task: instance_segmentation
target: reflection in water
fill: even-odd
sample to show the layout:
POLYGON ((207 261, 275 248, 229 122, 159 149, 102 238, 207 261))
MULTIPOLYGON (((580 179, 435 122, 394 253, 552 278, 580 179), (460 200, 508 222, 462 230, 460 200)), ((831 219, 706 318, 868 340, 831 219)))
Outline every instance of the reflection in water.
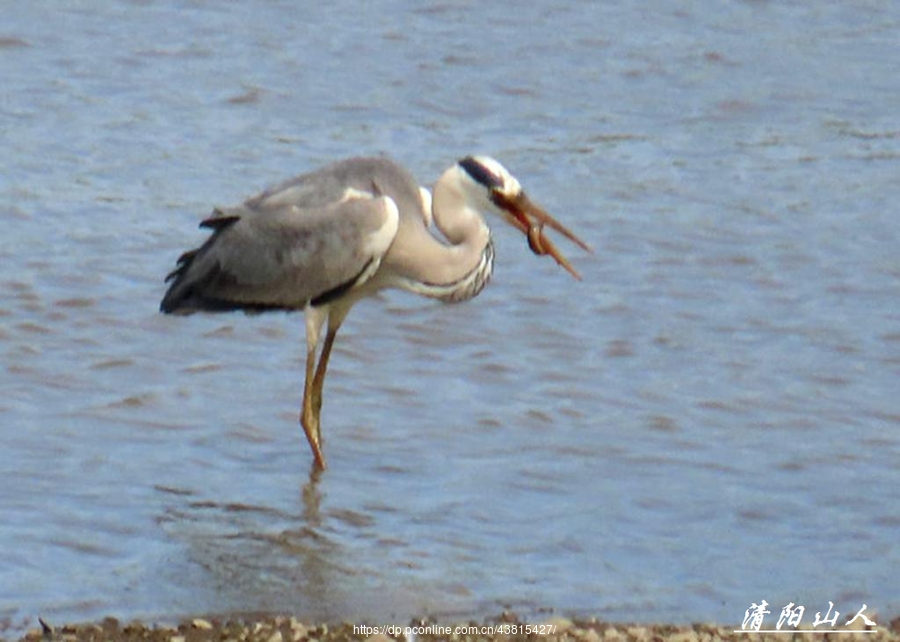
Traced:
POLYGON ((359 560, 354 547, 346 545, 348 541, 369 535, 363 533, 374 523, 363 515, 333 510, 323 516, 321 512, 322 493, 319 488, 322 471, 312 467, 307 482, 301 488, 302 511, 293 515, 270 507, 195 499, 193 494, 164 488, 160 491, 185 500, 179 507, 170 506, 160 521, 174 540, 183 542, 189 552, 190 563, 205 570, 204 586, 215 591, 216 610, 247 611, 247 595, 254 596, 252 611, 300 613, 309 618, 328 620, 350 617, 371 617, 373 613, 390 613, 400 604, 409 604, 413 599, 405 589, 387 584, 377 568, 359 560))

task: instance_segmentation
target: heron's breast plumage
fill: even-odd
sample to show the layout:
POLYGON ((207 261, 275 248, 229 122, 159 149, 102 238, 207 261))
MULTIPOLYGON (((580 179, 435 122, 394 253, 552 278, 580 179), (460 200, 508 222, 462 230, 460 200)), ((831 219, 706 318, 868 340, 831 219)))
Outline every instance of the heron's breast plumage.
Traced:
POLYGON ((474 268, 458 280, 448 283, 435 284, 423 281, 405 280, 399 284, 403 288, 418 294, 449 303, 455 303, 468 300, 478 295, 488 283, 493 271, 495 253, 492 240, 490 237, 482 253, 479 261, 474 268))

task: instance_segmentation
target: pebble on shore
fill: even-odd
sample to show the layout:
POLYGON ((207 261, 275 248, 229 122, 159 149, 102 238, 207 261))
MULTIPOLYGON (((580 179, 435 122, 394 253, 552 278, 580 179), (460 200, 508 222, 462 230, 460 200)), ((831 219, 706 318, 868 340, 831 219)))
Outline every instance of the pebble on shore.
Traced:
MULTIPOLYGON (((353 641, 376 642, 413 642, 400 632, 405 627, 391 627, 390 636, 373 626, 365 627, 348 623, 334 625, 305 623, 294 617, 273 617, 221 619, 192 618, 176 626, 149 626, 141 622, 121 623, 113 618, 106 618, 102 622, 54 627, 41 620, 41 628, 29 630, 19 642, 344 642, 353 641)), ((682 626, 665 624, 645 625, 611 623, 596 619, 574 620, 562 617, 551 618, 544 622, 544 632, 524 632, 524 623, 511 614, 505 614, 494 621, 480 624, 473 622, 459 625, 474 631, 441 635, 414 635, 415 642, 478 642, 484 640, 495 642, 541 641, 548 642, 710 642, 721 640, 740 642, 758 642, 766 637, 777 637, 760 633, 734 632, 734 628, 707 624, 682 626), (493 633, 484 633, 486 627, 492 627, 493 633)), ((865 635, 865 642, 900 642, 900 617, 885 625, 879 625, 874 632, 865 635)), ((777 635, 778 641, 805 640, 816 641, 838 639, 846 642, 846 637, 826 632, 777 635)), ((413 622, 410 626, 423 627, 429 623, 425 620, 413 622)))

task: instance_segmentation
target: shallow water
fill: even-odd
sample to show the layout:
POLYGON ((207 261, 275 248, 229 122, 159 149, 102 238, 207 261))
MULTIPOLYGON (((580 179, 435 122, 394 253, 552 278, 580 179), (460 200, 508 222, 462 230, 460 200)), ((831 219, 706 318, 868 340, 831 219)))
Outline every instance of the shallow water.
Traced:
POLYGON ((4 154, 0 155, 0 387, 0 630, 12 635, 41 615, 53 621, 275 610, 311 617, 400 624, 414 615, 484 618, 509 607, 532 618, 553 611, 628 620, 740 622, 750 602, 804 604, 810 616, 831 601, 845 615, 867 604, 881 624, 900 610, 900 472, 898 186, 900 80, 895 72, 900 6, 882 2, 798 4, 754 2, 635 5, 390 2, 367 8, 354 3, 176 2, 32 3, 5 10, 0 35, 4 154), (215 204, 231 204, 278 180, 340 156, 388 151, 428 183, 452 160, 474 151, 500 157, 536 199, 595 246, 593 256, 569 250, 584 282, 531 255, 518 235, 496 224, 497 268, 491 287, 467 305, 444 306, 396 292, 359 304, 343 328, 328 381, 323 419, 329 470, 311 480, 308 449, 296 420, 302 384, 303 321, 298 315, 163 317, 157 313, 163 278, 180 252, 205 237, 194 225, 215 204))

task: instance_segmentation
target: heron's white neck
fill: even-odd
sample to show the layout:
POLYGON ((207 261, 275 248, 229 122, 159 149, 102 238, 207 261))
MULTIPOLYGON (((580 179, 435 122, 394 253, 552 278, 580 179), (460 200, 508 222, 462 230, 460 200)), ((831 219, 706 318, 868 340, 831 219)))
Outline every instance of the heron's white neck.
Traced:
POLYGON ((490 233, 488 228, 478 209, 478 202, 482 200, 482 206, 487 204, 486 198, 479 199, 480 194, 471 190, 468 183, 461 178, 461 171, 458 166, 453 166, 444 172, 434 186, 432 202, 432 215, 434 223, 447 240, 455 247, 475 243, 482 250, 490 233))
MULTIPOLYGON (((460 169, 455 166, 446 171, 434 185, 431 203, 431 212, 434 223, 448 243, 443 243, 429 233, 423 223, 424 217, 409 217, 402 222, 391 249, 391 262, 400 287, 428 296, 450 301, 460 301, 475 296, 487 282, 493 267, 493 253, 490 231, 478 210, 479 204, 477 194, 469 192, 466 183, 459 174, 460 169)), ((489 206, 486 198, 482 198, 485 207, 489 206)))

